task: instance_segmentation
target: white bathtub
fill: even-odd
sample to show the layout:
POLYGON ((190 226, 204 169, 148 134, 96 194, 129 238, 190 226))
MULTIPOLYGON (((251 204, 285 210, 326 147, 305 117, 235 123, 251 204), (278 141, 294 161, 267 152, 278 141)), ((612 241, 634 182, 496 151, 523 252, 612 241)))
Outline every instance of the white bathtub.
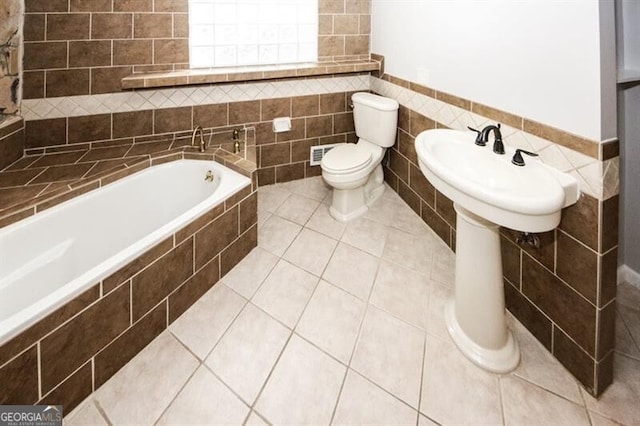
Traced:
POLYGON ((213 161, 181 160, 148 168, 123 179, 73 199, 0 230, 0 346, 40 319, 111 274, 199 216, 222 202, 232 194, 250 184, 251 180, 213 161), (205 181, 206 172, 212 170, 215 177, 213 182, 205 181))

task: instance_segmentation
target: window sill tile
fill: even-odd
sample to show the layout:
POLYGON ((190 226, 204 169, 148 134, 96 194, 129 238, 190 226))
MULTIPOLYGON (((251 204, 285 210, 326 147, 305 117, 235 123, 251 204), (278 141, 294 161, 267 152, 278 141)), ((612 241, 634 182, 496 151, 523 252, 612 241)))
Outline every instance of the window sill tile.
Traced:
POLYGON ((381 64, 378 60, 359 60, 336 62, 324 62, 297 64, 276 65, 241 67, 232 67, 209 69, 185 70, 162 73, 135 74, 122 78, 122 89, 133 89, 154 88, 231 82, 255 81, 285 78, 293 78, 362 72, 381 71, 381 64))

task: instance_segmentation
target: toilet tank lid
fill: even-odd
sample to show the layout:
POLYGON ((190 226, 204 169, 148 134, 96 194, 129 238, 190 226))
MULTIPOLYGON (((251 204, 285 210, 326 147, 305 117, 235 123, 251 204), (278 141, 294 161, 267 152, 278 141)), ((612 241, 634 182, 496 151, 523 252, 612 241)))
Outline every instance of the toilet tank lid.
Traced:
POLYGON ((399 105, 397 101, 393 99, 365 92, 359 92, 352 95, 352 101, 359 104, 368 106, 376 109, 382 111, 393 111, 398 109, 399 105))

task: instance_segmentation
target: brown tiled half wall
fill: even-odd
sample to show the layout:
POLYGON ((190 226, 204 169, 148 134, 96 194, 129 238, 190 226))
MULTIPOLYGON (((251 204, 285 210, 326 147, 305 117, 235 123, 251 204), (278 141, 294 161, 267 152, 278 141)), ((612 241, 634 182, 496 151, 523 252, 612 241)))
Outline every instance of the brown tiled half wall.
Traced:
MULTIPOLYGON (((538 235, 541 241, 540 248, 518 245, 515 241, 520 233, 507 229, 501 230, 502 252, 507 307, 584 386, 593 395, 600 395, 613 380, 613 362, 617 256, 618 196, 602 201, 583 194, 577 204, 563 210, 561 223, 556 230, 538 235)), ((399 112, 397 140, 385 157, 385 180, 422 219, 455 251, 456 217, 452 201, 435 189, 420 171, 414 145, 416 136, 422 131, 444 126, 416 112, 401 106, 399 112)), ((465 101, 450 95, 439 99, 458 105, 465 101)))
POLYGON ((23 155, 25 140, 24 139, 24 120, 18 117, 14 118, 13 117, 8 119, 4 123, 0 123, 0 170, 1 170, 18 159, 23 155))
POLYGON ((253 185, 249 185, 228 198, 224 203, 213 208, 108 277, 99 282, 0 347, 0 404, 62 404, 66 413, 103 384, 214 285, 257 245, 257 193, 253 185))
POLYGON ((25 0, 24 43, 24 99, 117 92, 121 90, 121 79, 135 72, 168 71, 187 68, 189 61, 188 33, 188 0, 150 0, 140 1, 122 0, 92 1, 59 1, 25 0))
POLYGON ((347 102, 352 92, 336 93, 197 106, 53 119, 26 121, 26 145, 28 154, 34 154, 72 149, 83 144, 110 141, 115 144, 143 141, 150 137, 182 135, 199 125, 208 131, 220 134, 210 142, 228 151, 234 151, 230 133, 233 128, 248 128, 255 140, 255 147, 248 146, 249 151, 254 150, 255 162, 258 169, 258 180, 260 185, 288 181, 321 174, 320 166, 309 166, 310 150, 312 146, 333 143, 351 142, 355 140, 353 115, 347 102), (272 119, 289 115, 292 119, 292 131, 275 134, 272 130, 272 119))

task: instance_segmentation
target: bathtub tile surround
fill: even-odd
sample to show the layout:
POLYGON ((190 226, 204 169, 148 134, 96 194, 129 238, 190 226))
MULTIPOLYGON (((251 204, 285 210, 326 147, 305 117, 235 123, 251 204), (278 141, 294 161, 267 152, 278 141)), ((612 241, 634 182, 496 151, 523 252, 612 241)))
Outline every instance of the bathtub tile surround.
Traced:
POLYGON ((11 164, 22 157, 24 149, 24 121, 21 117, 13 116, 9 116, 5 117, 0 117, 0 145, 0 170, 11 164))
MULTIPOLYGON (((103 384, 158 335, 179 317, 257 245, 257 188, 255 181, 228 198, 224 203, 211 209, 146 252, 12 339, 0 346, 0 380, 8 385, 0 389, 0 404, 49 403, 63 404, 68 411, 103 384)), ((129 168, 108 169, 102 178, 103 185, 150 165, 187 157, 212 159, 216 156, 222 163, 234 156, 228 154, 221 157, 215 150, 202 154, 180 148, 169 156, 145 158, 129 168)), ((65 200, 76 194, 71 191, 62 195, 65 200)), ((100 186, 101 180, 95 181, 91 188, 100 186)), ((48 157, 39 156, 37 162, 48 157)))
MULTIPOLYGON (((322 234, 333 240, 335 249, 325 269, 316 274, 305 271, 305 260, 289 262, 281 258, 309 229, 315 218, 328 217, 329 191, 318 177, 259 188, 258 192, 260 217, 259 246, 152 343, 64 420, 71 425, 86 424, 91 418, 117 425, 125 420, 147 423, 176 421, 202 423, 224 416, 220 421, 243 423, 390 423, 435 424, 488 422, 501 424, 545 422, 585 425, 598 421, 631 425, 640 414, 636 401, 639 356, 627 348, 616 350, 616 383, 598 400, 580 391, 578 381, 511 315, 508 320, 523 348, 523 360, 514 373, 498 376, 478 369, 459 353, 448 337, 442 311, 444 300, 453 290, 453 253, 389 187, 382 202, 374 206, 365 220, 379 225, 385 236, 381 255, 371 255, 347 243, 357 223, 349 223, 341 234, 325 229, 322 234), (416 322, 395 310, 397 295, 386 290, 406 286, 405 275, 387 274, 387 270, 403 270, 418 278, 411 306, 424 306, 425 321, 416 322), (403 267, 397 255, 399 235, 420 242, 430 267, 418 263, 403 267), (298 276, 305 276, 311 284, 311 291, 281 293, 277 304, 263 305, 261 294, 276 283, 295 290, 298 276), (270 251, 277 234, 269 234, 267 227, 275 220, 288 223, 296 230, 284 251, 270 251), (286 205, 293 197, 298 206, 302 197, 316 209, 304 223, 290 222, 286 205), (359 283, 355 285, 341 271, 347 267, 359 283), (130 407, 149 407, 135 416, 131 418, 130 407), (206 346, 192 337, 207 334, 206 346), (176 363, 167 363, 167 352, 175 356, 176 363), (295 274, 282 274, 283 265, 295 274), (160 396, 155 389, 161 388, 167 391, 160 396)), ((638 291, 624 286, 624 306, 632 306, 638 291)))
MULTIPOLYGON (((255 164, 243 158, 224 151, 216 141, 229 139, 232 128, 223 128, 219 134, 212 131, 207 132, 208 151, 202 154, 191 146, 191 132, 153 137, 79 144, 38 150, 38 154, 25 156, 0 172, 0 226, 4 226, 48 208, 74 197, 155 164, 183 158, 197 158, 215 160, 236 171, 247 176, 254 176, 255 164)), ((245 137, 245 142, 249 147, 255 145, 254 135, 249 133, 245 137)))
MULTIPOLYGON (((77 149, 87 142, 116 139, 126 144, 132 136, 135 142, 154 137, 171 137, 170 131, 179 135, 198 125, 221 135, 220 145, 229 151, 233 149, 230 138, 222 136, 224 129, 247 128, 250 140, 255 139, 256 145, 254 157, 250 148, 246 159, 257 162, 260 184, 288 181, 320 174, 320 167, 309 167, 309 149, 314 145, 345 142, 354 140, 353 118, 347 101, 353 91, 369 90, 369 75, 354 75, 349 77, 242 84, 227 86, 204 86, 197 88, 163 90, 106 95, 96 104, 98 96, 91 96, 89 100, 82 100, 92 114, 74 117, 27 120, 27 154, 34 154, 64 149, 77 149), (272 119, 277 116, 291 116, 293 127, 291 131, 275 135, 272 131, 272 119), (149 96, 150 105, 130 99, 149 96)), ((61 104, 80 102, 81 97, 71 98, 56 98, 61 104)), ((29 101, 24 101, 25 115, 34 118, 29 111, 29 101)), ((62 113, 46 107, 47 117, 62 113)), ((88 114, 84 108, 68 107, 80 114, 88 114)), ((50 104, 50 98, 36 102, 50 104)))
POLYGON ((385 177, 390 185, 417 214, 451 247, 455 249, 456 215, 451 201, 433 188, 420 171, 414 146, 415 138, 421 131, 438 127, 466 130, 466 126, 481 128, 491 122, 501 122, 505 144, 540 153, 542 161, 556 168, 570 173, 580 181, 583 193, 578 203, 564 210, 561 223, 556 230, 540 235, 541 249, 516 245, 517 232, 504 228, 502 234, 502 249, 507 307, 583 384, 590 393, 599 396, 613 380, 615 303, 616 286, 618 207, 617 140, 600 144, 482 105, 385 74, 382 79, 372 77, 371 89, 375 92, 397 99, 401 104, 396 145, 389 153, 385 177))

